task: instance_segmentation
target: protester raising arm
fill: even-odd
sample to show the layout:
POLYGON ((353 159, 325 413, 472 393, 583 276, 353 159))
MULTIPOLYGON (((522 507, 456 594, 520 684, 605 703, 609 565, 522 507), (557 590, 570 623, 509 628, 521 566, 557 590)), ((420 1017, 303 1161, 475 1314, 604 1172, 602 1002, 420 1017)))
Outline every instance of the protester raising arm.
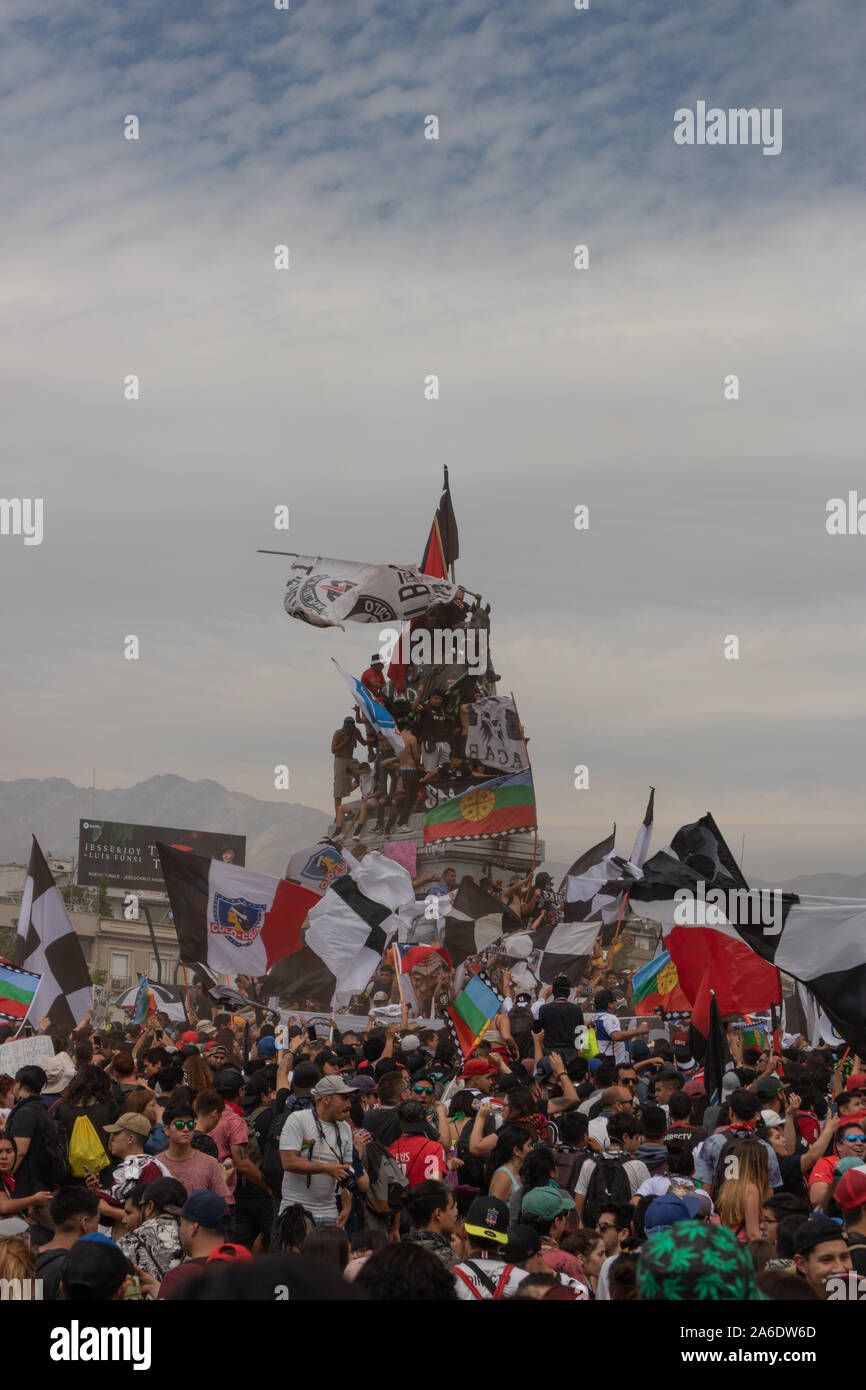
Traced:
POLYGON ((489 1135, 485 1137, 483 1132, 485 1123, 492 1113, 492 1108, 489 1102, 483 1102, 479 1107, 473 1123, 469 1141, 469 1151, 472 1156, 486 1158, 491 1154, 496 1145, 497 1135, 495 1130, 489 1135))
POLYGON ((572 1081, 567 1072, 561 1056, 555 1052, 550 1052, 550 1060, 552 1068, 551 1079, 559 1083, 563 1096, 550 1099, 548 1103, 548 1115, 558 1114, 579 1104, 579 1098, 572 1081))

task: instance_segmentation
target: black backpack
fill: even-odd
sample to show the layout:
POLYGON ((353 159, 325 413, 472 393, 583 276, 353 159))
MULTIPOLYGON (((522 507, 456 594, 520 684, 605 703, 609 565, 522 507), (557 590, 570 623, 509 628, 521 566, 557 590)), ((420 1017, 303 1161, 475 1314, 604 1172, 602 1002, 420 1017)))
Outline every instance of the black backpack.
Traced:
POLYGON ((308 1097, 298 1097, 290 1094, 284 1108, 277 1113, 269 1128, 262 1152, 261 1172, 267 1187, 275 1198, 280 1198, 282 1189, 283 1169, 280 1154, 280 1141, 282 1130, 287 1119, 296 1110, 312 1110, 312 1100, 308 1097))
POLYGON ((611 1206, 617 1207, 630 1205, 631 1199, 631 1186, 624 1167, 627 1157, 625 1153, 597 1155, 594 1159, 594 1169, 588 1183, 582 1220, 585 1227, 595 1228, 602 1209, 611 1206))
POLYGON ((458 1185, 462 1188, 470 1188, 480 1190, 486 1188, 486 1171, 484 1159, 478 1156, 470 1154, 469 1145, 472 1123, 467 1123, 464 1127, 454 1146, 454 1156, 462 1160, 462 1167, 456 1170, 458 1185))
POLYGON ((532 1057, 534 1053, 532 1026, 535 1021, 530 1006, 514 1005, 508 1016, 511 1033, 521 1059, 532 1057))
POLYGON ((584 1149, 578 1149, 569 1145, 558 1144, 553 1149, 553 1153, 556 1164, 556 1183, 573 1197, 581 1169, 586 1161, 593 1156, 584 1149))
POLYGON ((36 1112, 41 1116, 38 1125, 38 1134, 31 1146, 33 1166, 39 1180, 47 1191, 56 1188, 65 1182, 69 1174, 68 1157, 68 1146, 65 1134, 51 1113, 60 1100, 56 1102, 47 1110, 39 1100, 35 1101, 36 1112))

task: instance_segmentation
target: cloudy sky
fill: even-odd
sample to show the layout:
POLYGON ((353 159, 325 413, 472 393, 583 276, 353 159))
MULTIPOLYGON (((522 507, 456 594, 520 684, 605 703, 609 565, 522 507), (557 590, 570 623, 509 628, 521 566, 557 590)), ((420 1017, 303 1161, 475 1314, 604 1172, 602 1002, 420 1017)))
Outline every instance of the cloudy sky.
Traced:
POLYGON ((273 765, 290 765, 292 801, 328 808, 331 734, 345 712, 345 691, 328 658, 360 671, 375 629, 313 632, 283 614, 284 564, 256 547, 418 563, 447 462, 461 535, 458 576, 493 603, 493 656, 529 732, 541 823, 550 856, 566 860, 617 824, 627 852, 651 782, 657 787, 657 843, 709 808, 755 876, 863 868, 863 538, 826 535, 826 501, 866 485, 862 462, 863 221, 862 84, 866 20, 860 0, 838 0, 818 21, 812 0, 595 0, 581 13, 567 0, 293 0, 287 13, 266 0, 6 1, 2 26, 2 284, 3 496, 44 498, 44 543, 0 536, 5 778, 58 776, 115 788, 168 770, 274 800, 273 765), (783 148, 676 146, 673 112, 697 103, 783 109, 783 148), (273 507, 291 507, 291 532, 273 531, 273 507), (291 270, 273 269, 276 244, 290 246, 291 270), (124 401, 123 379, 140 376, 141 400, 124 401), (125 635, 139 636, 141 660, 123 660, 125 635), (574 765, 589 765, 590 789, 573 790, 574 765), (424 400, 426 374, 440 375, 440 400, 424 400), (590 269, 573 269, 575 244, 589 245, 590 269), (740 377, 740 400, 724 400, 724 377, 740 377), (139 116, 140 140, 122 138, 126 115, 139 116), (590 506, 590 530, 574 531, 578 503, 590 506), (739 636, 740 660, 723 658, 727 635, 739 636), (429 114, 439 117, 439 141, 423 138, 429 114))

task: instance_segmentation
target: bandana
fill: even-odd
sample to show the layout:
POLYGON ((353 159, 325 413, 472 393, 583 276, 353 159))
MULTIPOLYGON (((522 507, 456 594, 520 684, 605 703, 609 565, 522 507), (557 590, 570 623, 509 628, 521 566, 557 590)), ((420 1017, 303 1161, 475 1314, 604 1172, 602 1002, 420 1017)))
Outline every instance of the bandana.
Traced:
POLYGON ((746 1249, 727 1228, 693 1221, 678 1223, 649 1237, 639 1253, 637 1268, 638 1297, 643 1300, 686 1301, 763 1301, 764 1297, 757 1288, 752 1261, 746 1249))

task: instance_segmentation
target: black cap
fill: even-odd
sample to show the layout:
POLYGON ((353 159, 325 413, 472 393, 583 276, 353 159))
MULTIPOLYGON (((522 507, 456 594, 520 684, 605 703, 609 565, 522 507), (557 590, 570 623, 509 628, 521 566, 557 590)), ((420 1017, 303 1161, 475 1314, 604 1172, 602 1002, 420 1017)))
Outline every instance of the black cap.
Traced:
POLYGON ((759 1097, 753 1092, 745 1088, 739 1088, 734 1091, 729 1098, 729 1105, 734 1114, 742 1118, 751 1119, 759 1113, 762 1107, 759 1097))
POLYGON ((845 1241, 845 1237, 842 1227, 836 1222, 824 1215, 816 1215, 806 1221, 795 1230, 793 1240, 793 1248, 795 1253, 804 1255, 808 1253, 818 1245, 833 1240, 845 1241))
POLYGON ((67 1298, 75 1300, 102 1301, 111 1299, 123 1283, 127 1276, 134 1273, 132 1266, 119 1247, 103 1238, 94 1241, 85 1237, 76 1241, 63 1261, 60 1276, 67 1298))
POLYGON ((492 1087, 493 1091, 504 1094, 521 1088, 530 1084, 530 1078, 524 1074, 522 1078, 513 1073, 506 1072, 499 1075, 493 1082, 492 1087))
POLYGON ((507 1234, 509 1226, 509 1209, 505 1202, 490 1196, 480 1196, 473 1201, 465 1217, 464 1228, 470 1234, 505 1245, 508 1238, 507 1234))
POLYGON ((381 654, 377 652, 372 655, 370 659, 371 665, 384 664, 381 654))
POLYGON ((238 1070, 228 1067, 224 1067, 217 1074, 214 1081, 214 1087, 219 1094, 233 1095, 244 1086, 244 1078, 238 1070))

